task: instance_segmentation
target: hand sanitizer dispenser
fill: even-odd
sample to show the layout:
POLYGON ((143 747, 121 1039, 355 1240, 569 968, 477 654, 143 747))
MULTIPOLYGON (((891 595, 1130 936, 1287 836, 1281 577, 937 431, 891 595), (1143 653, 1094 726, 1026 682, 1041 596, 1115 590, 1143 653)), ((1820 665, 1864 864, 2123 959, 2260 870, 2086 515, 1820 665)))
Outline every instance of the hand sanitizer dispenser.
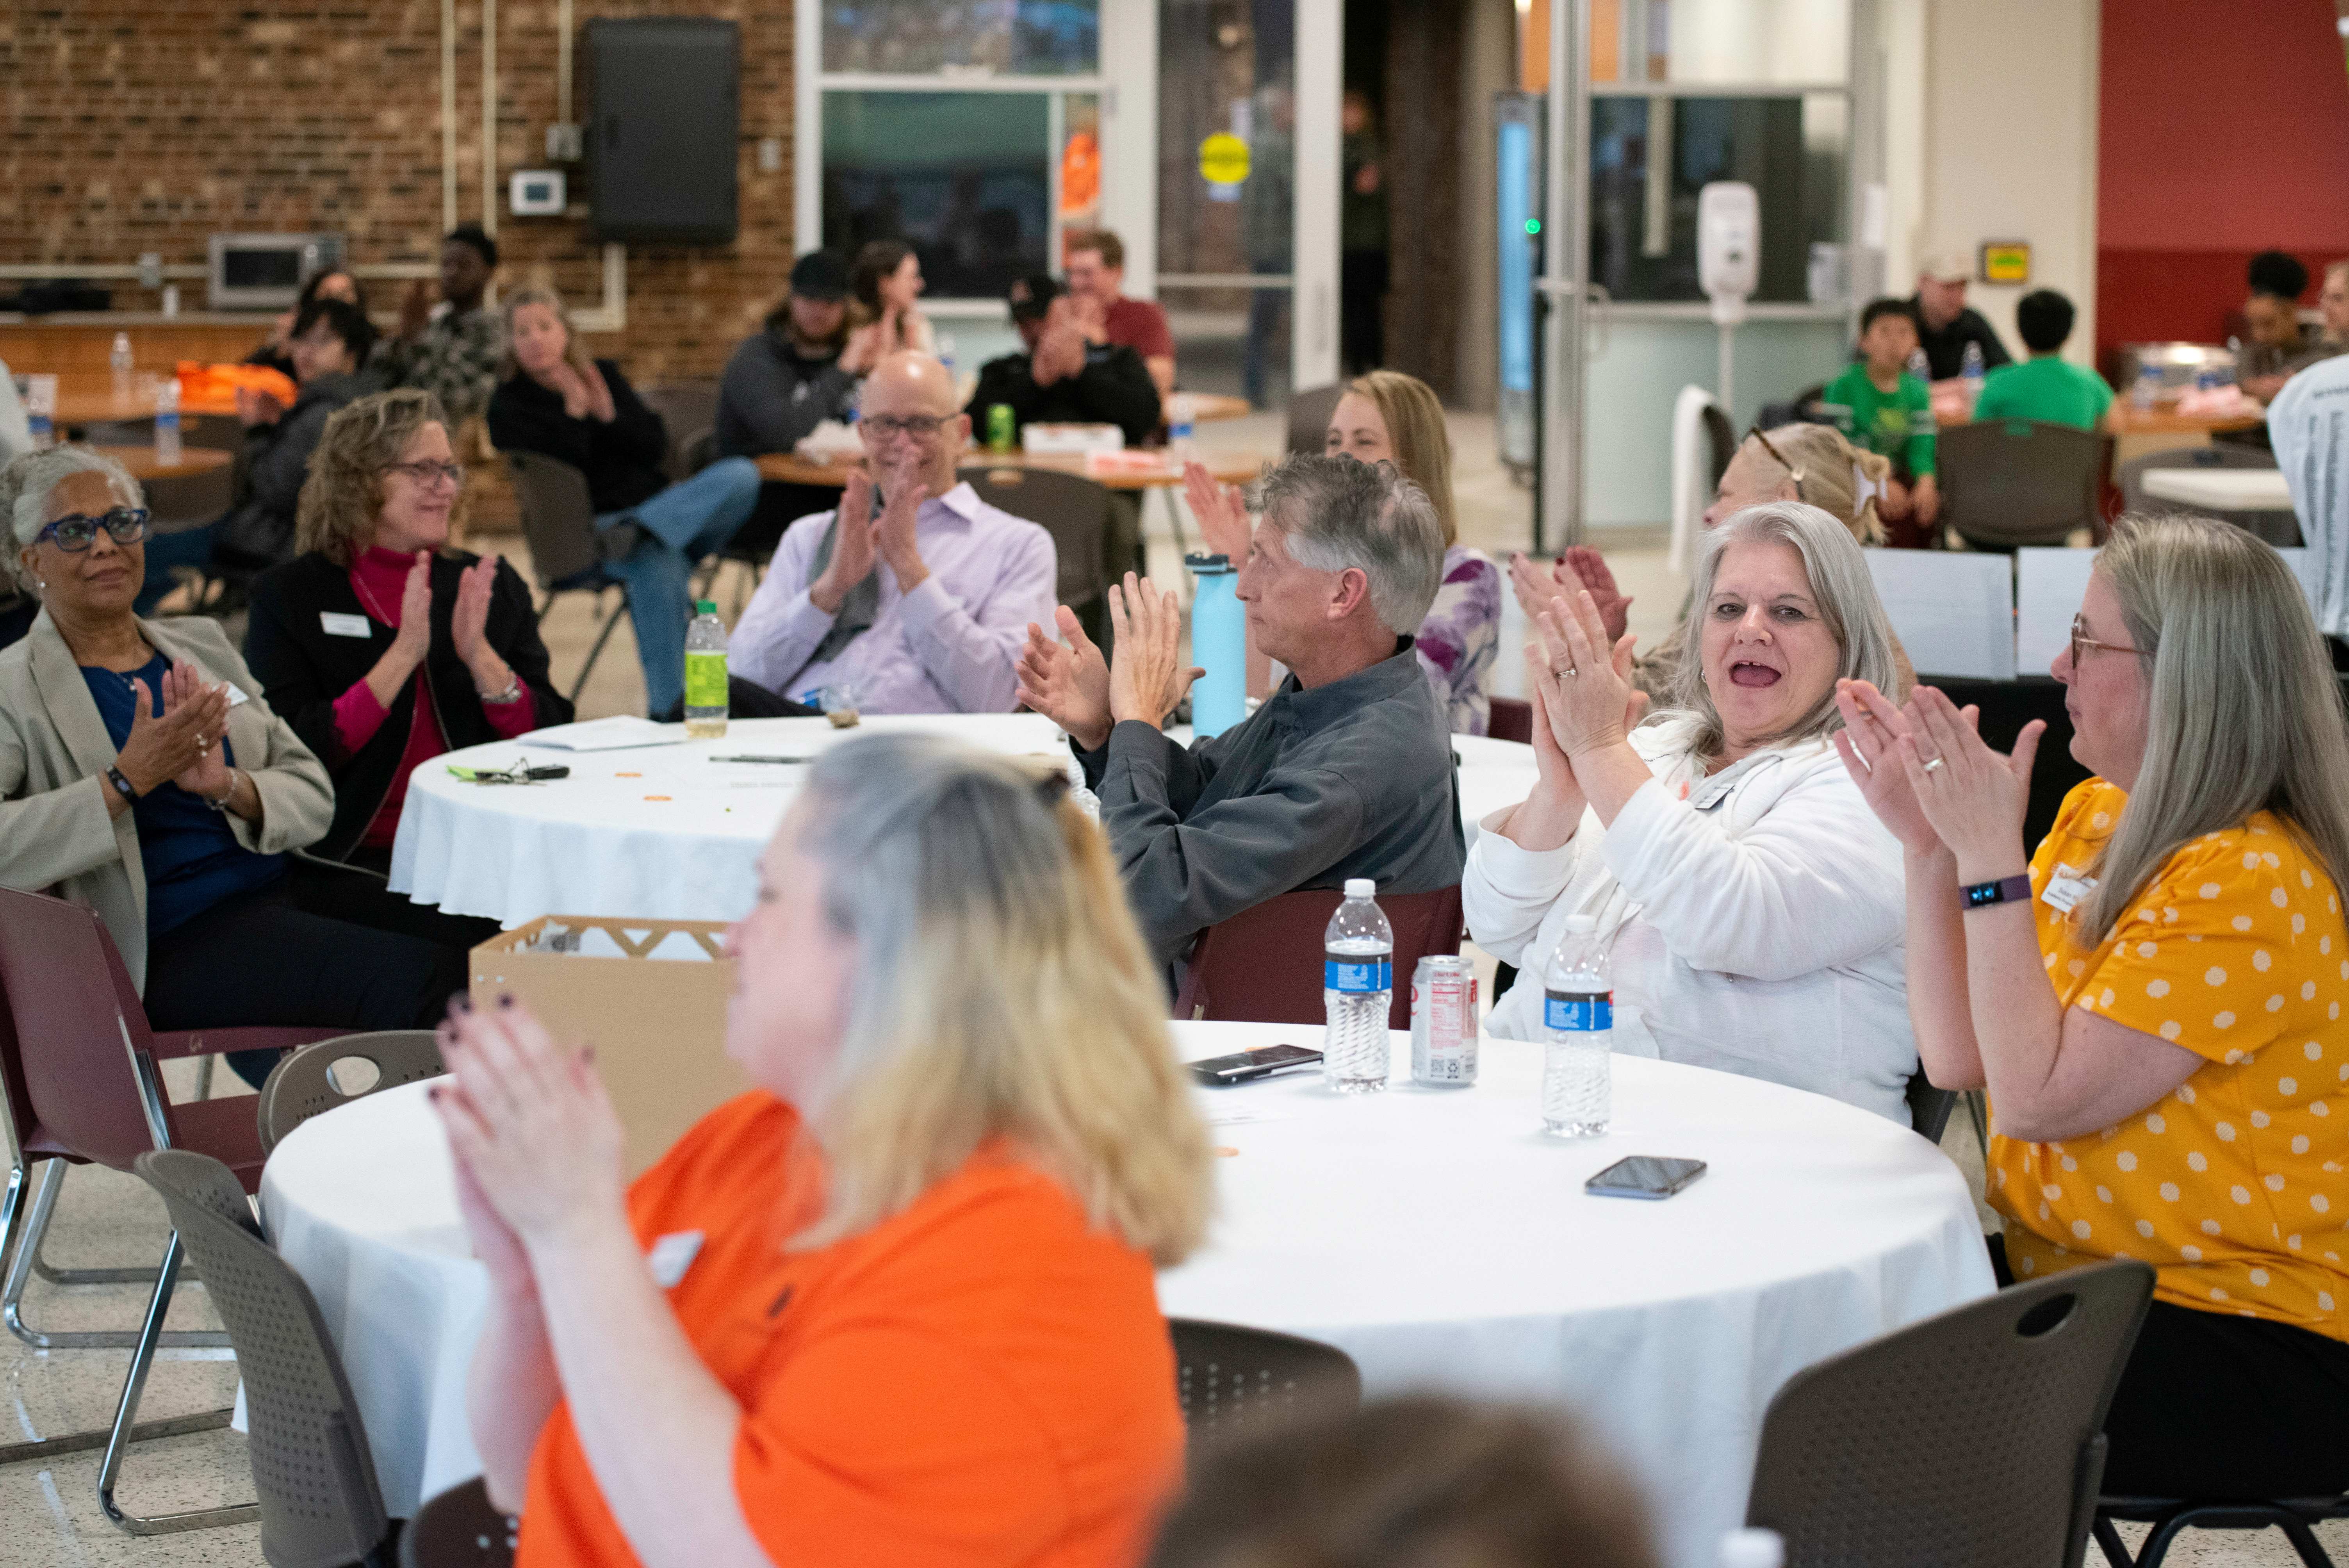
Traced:
POLYGON ((1698 216, 1699 282, 1711 302, 1711 315, 1720 330, 1719 399, 1725 412, 1732 404, 1733 329, 1745 318, 1746 302, 1758 284, 1759 217, 1757 191, 1751 185, 1729 181, 1704 184, 1700 192, 1698 216))

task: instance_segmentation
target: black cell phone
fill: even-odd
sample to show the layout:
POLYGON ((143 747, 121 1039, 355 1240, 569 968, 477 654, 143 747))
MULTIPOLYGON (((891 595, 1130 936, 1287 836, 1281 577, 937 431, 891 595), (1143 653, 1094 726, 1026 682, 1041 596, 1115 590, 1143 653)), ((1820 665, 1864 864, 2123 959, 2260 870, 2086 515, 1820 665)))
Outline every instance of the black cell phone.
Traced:
POLYGON ((1596 1195, 1661 1201, 1682 1190, 1704 1173, 1707 1164, 1702 1161, 1661 1157, 1635 1156, 1624 1158, 1593 1176, 1586 1183, 1586 1191, 1596 1195))
POLYGON ((1322 1051, 1284 1044, 1188 1063, 1187 1068, 1199 1081, 1210 1087, 1224 1087, 1317 1065, 1324 1059, 1322 1051))

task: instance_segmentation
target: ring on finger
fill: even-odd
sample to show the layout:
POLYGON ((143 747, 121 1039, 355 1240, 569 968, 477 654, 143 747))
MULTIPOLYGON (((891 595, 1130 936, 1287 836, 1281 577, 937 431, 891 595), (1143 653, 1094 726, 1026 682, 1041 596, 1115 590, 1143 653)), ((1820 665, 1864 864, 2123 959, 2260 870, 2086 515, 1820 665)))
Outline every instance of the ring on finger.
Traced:
POLYGON ((1946 758, 1937 756, 1929 759, 1923 764, 1922 772, 1930 773, 1943 767, 1946 758))

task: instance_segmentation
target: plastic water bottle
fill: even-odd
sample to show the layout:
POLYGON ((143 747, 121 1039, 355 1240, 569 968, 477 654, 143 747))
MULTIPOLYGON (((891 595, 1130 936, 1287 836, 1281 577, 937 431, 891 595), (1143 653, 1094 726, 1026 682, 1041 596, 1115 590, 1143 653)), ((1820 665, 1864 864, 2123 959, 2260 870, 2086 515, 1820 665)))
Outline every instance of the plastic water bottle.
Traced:
POLYGON ((1544 1034, 1546 1047, 1541 1109, 1546 1131, 1563 1139, 1603 1135, 1609 1122, 1612 994, 1606 944, 1597 935, 1595 917, 1578 913, 1568 918, 1567 930, 1550 957, 1545 974, 1544 1034))
POLYGON ((713 602, 697 601, 697 614, 688 628, 684 657, 684 709, 687 736, 696 739, 720 738, 727 734, 729 712, 728 635, 713 602))
POLYGON ((45 450, 54 444, 53 417, 56 398, 57 377, 53 375, 37 374, 25 377, 23 398, 26 415, 29 440, 33 450, 45 450))
POLYGON ((1776 1532, 1762 1528, 1747 1527, 1730 1531, 1721 1540, 1718 1556, 1719 1568, 1784 1568, 1785 1555, 1784 1540, 1776 1532))
POLYGON ((2162 383, 2162 375, 2158 367, 2147 366, 2140 369, 2132 387, 2131 398, 2132 407, 2139 411, 2152 410, 2156 406, 2162 383))
POLYGON ((1226 554, 1189 554, 1185 560, 1195 581, 1195 593, 1191 614, 1191 657, 1206 673, 1191 687, 1193 729, 1196 738, 1207 738, 1242 723, 1246 717, 1246 609, 1236 597, 1237 568, 1226 554))
POLYGON ((953 335, 941 334, 936 339, 936 355, 947 373, 951 383, 955 379, 957 344, 953 335))
POLYGON ((1980 344, 1970 341, 1964 345, 1961 360, 1961 376, 1963 390, 1971 406, 1979 399, 1984 381, 1985 372, 1983 355, 1980 344))
POLYGON ((134 379, 135 357, 131 341, 127 332, 118 332, 113 338, 109 356, 113 397, 119 401, 127 400, 132 394, 134 379))
POLYGON ((1195 454, 1194 435, 1195 421, 1195 401, 1189 394, 1176 393, 1168 400, 1169 451, 1174 461, 1179 463, 1187 460, 1195 454))
POLYGON ((154 423, 154 453, 157 465, 168 468, 179 466, 182 458, 179 383, 175 377, 167 377, 159 386, 154 423))
POLYGON ((1919 347, 1911 351, 1905 363, 1906 372, 1920 381, 1929 383, 1931 379, 1929 361, 1922 348, 1919 347))
POLYGON ((1390 923, 1374 901, 1375 882, 1360 877, 1344 882, 1344 898, 1325 930, 1325 999, 1324 1075, 1329 1085, 1341 1093, 1371 1093, 1386 1088, 1389 1069, 1393 937, 1390 923))

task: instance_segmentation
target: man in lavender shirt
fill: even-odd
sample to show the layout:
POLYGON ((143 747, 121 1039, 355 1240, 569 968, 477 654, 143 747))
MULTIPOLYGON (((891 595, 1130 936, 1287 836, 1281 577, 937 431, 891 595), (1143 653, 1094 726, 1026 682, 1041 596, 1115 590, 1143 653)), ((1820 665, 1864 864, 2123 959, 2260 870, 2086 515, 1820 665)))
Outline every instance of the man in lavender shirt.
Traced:
POLYGON ((800 519, 785 532, 764 579, 733 633, 729 651, 734 673, 786 696, 809 703, 827 686, 868 713, 1009 712, 1018 699, 1015 665, 1029 623, 1053 617, 1057 568, 1054 546, 1046 530, 983 503, 955 470, 970 432, 950 375, 935 356, 904 351, 883 358, 866 378, 862 401, 865 469, 850 478, 839 510, 800 519))

